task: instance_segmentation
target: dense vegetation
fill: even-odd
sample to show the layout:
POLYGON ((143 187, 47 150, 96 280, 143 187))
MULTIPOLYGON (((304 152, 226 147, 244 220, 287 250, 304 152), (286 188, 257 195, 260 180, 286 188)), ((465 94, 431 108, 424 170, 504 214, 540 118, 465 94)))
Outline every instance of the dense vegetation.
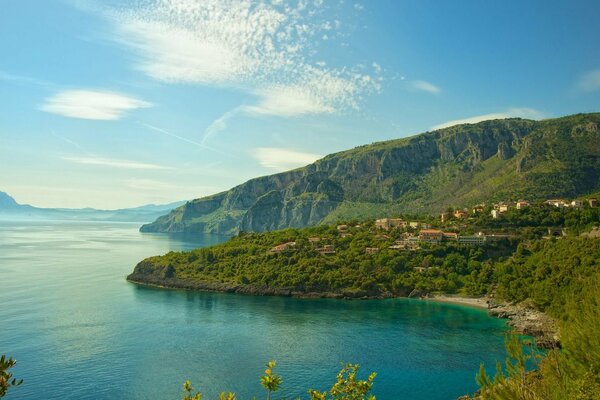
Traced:
MULTIPOLYGON (((489 400, 519 399, 524 400, 600 400, 600 272, 597 265, 594 269, 580 275, 572 271, 566 282, 559 279, 555 289, 551 283, 557 280, 559 273, 548 276, 539 275, 535 281, 547 286, 548 295, 556 298, 548 298, 548 312, 562 319, 561 336, 562 349, 553 349, 543 357, 537 352, 525 352, 517 337, 513 338, 506 344, 510 355, 504 368, 498 363, 496 374, 493 379, 486 374, 483 364, 476 379, 481 388, 478 398, 489 400), (527 364, 532 362, 536 365, 535 371, 527 372, 527 364)), ((555 268, 564 272, 572 269, 577 271, 580 267, 565 263, 567 253, 576 254, 560 245, 558 249, 542 250, 547 256, 556 255, 561 259, 552 261, 555 268)), ((521 282, 522 286, 530 291, 537 285, 528 279, 529 284, 521 282)), ((538 259, 540 264, 527 270, 538 270, 545 261, 543 257, 538 259)), ((593 250, 598 257, 598 245, 593 250)), ((538 262, 530 261, 530 267, 538 262)))
MULTIPOLYGON (((163 256, 152 257, 140 262, 131 276, 131 280, 168 286, 211 289, 207 284, 218 284, 214 289, 238 291, 249 287, 254 293, 300 295, 313 292, 348 297, 377 296, 406 296, 413 290, 471 295, 480 295, 494 291, 497 297, 519 301, 529 298, 539 308, 547 308, 554 297, 550 289, 565 286, 594 269, 600 259, 599 240, 578 235, 600 223, 600 208, 575 209, 538 205, 522 210, 511 210, 498 219, 490 219, 485 212, 466 220, 453 220, 442 224, 431 219, 421 222, 435 224, 446 231, 477 232, 481 230, 511 234, 505 238, 477 246, 448 241, 437 244, 421 244, 418 251, 401 251, 390 247, 398 240, 419 230, 410 228, 396 228, 386 232, 376 228, 373 221, 349 222, 342 232, 334 226, 322 226, 300 229, 289 229, 267 233, 241 233, 222 245, 185 252, 171 252, 163 256), (549 233, 547 227, 556 227, 569 235, 560 239, 542 238, 549 233), (278 252, 272 251, 276 246, 291 242, 295 243, 278 252), (320 250, 330 245, 334 251, 324 255, 320 250)), ((558 298, 565 302, 563 293, 558 298)))
POLYGON ((390 213, 419 212, 439 212, 448 205, 472 205, 485 201, 493 201, 527 199, 533 201, 557 197, 575 197, 600 190, 600 113, 593 113, 540 121, 509 119, 459 125, 402 139, 370 144, 327 156, 305 167, 274 175, 253 179, 228 191, 192 201, 151 223, 142 227, 143 231, 183 231, 231 234, 240 231, 261 231, 335 223, 340 220, 374 218, 390 213))

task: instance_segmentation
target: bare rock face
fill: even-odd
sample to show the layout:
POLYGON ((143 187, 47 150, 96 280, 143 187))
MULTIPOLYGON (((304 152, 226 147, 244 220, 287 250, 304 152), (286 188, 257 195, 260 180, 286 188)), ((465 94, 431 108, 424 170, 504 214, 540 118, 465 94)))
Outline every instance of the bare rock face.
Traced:
POLYGON ((322 223, 330 216, 337 218, 370 218, 379 216, 391 207, 397 212, 411 212, 438 213, 451 203, 466 205, 518 197, 532 200, 551 197, 571 197, 600 190, 597 177, 600 173, 600 114, 587 114, 537 122, 517 118, 459 125, 402 139, 376 143, 329 155, 303 168, 253 179, 224 192, 189 202, 140 229, 147 232, 184 231, 229 234, 239 231, 263 231, 292 227, 303 227, 322 223), (515 166, 519 179, 514 179, 515 166))

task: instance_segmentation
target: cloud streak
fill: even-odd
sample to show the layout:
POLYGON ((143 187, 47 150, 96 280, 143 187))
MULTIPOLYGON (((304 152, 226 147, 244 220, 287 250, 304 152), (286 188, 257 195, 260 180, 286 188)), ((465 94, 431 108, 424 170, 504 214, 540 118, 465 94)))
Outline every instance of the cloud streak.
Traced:
POLYGON ((92 156, 87 157, 71 156, 65 156, 61 158, 66 161, 78 164, 102 166, 117 168, 151 170, 162 170, 173 169, 170 167, 155 164, 143 163, 127 160, 122 160, 103 158, 92 156))
POLYGON ((589 71, 582 76, 581 77, 577 85, 578 89, 584 92, 592 92, 600 90, 600 68, 595 70, 589 71))
POLYGON ((301 1, 293 5, 285 3, 215 0, 148 0, 143 7, 125 7, 108 9, 105 13, 115 25, 115 39, 121 44, 134 50, 136 56, 135 67, 153 79, 165 82, 234 87, 256 95, 259 102, 246 110, 251 114, 289 116, 329 113, 358 107, 359 99, 366 93, 379 90, 380 80, 363 73, 360 67, 328 68, 323 64, 308 61, 316 52, 314 44, 324 31, 332 38, 341 25, 335 21, 325 21, 319 17, 323 3, 301 1), (285 103, 279 104, 284 94, 291 96, 285 103))
POLYGON ((284 171, 303 166, 312 163, 323 156, 312 153, 300 152, 288 149, 268 147, 260 147, 255 149, 254 148, 253 156, 262 166, 279 171, 284 171))
POLYGON ((429 82, 422 80, 417 80, 412 82, 412 87, 415 89, 433 94, 439 94, 442 90, 437 86, 429 82))
POLYGON ((123 117, 126 112, 141 108, 151 107, 152 104, 135 98, 118 93, 105 91, 85 90, 67 90, 59 92, 45 100, 45 102, 38 108, 42 111, 72 118, 95 120, 117 120, 123 117))
POLYGON ((541 119, 545 117, 542 112, 531 108, 511 108, 503 112, 493 113, 474 116, 462 119, 451 120, 434 126, 430 130, 435 130, 461 124, 472 124, 488 120, 514 118, 541 119))

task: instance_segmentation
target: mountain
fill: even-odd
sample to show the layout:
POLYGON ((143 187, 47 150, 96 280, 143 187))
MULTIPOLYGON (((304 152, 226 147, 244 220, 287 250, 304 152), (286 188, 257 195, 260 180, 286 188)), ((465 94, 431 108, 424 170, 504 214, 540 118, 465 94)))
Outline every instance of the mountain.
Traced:
POLYGON ((112 210, 99 210, 91 208, 78 209, 58 208, 41 208, 19 204, 11 196, 4 192, 0 192, 0 218, 52 219, 69 220, 91 220, 137 222, 148 222, 157 218, 167 212, 186 203, 185 201, 180 201, 168 204, 160 205, 151 204, 132 208, 112 210))
POLYGON ((575 197, 600 190, 600 112, 539 121, 514 118, 459 125, 400 139, 376 143, 329 155, 308 166, 285 172, 253 179, 224 192, 191 201, 141 228, 145 232, 185 231, 229 234, 238 231, 264 231, 290 227, 302 227, 352 218, 368 218, 398 213, 438 212, 451 205, 465 206, 485 201, 526 199, 535 200, 556 197, 575 197))

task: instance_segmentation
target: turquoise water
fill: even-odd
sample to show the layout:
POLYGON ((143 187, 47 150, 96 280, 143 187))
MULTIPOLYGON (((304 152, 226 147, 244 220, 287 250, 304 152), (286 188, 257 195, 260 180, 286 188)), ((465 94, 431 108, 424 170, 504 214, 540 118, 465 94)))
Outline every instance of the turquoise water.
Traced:
POLYGON ((474 375, 483 360, 490 365, 504 357, 503 343, 504 323, 488 317, 484 311, 457 306, 402 299, 363 301, 314 300, 161 290, 135 286, 124 280, 139 260, 147 256, 219 243, 223 237, 144 234, 137 232, 137 225, 117 223, 53 222, 31 223, 0 221, 0 353, 10 354, 19 361, 14 374, 25 379, 23 386, 10 390, 8 399, 179 399, 183 380, 189 379, 210 398, 223 389, 236 391, 241 399, 263 394, 258 380, 268 359, 278 360, 278 370, 284 380, 280 396, 305 396, 307 387, 324 390, 330 386, 342 362, 361 363, 363 372, 378 371, 374 391, 379 399, 450 399, 475 390, 474 375))

